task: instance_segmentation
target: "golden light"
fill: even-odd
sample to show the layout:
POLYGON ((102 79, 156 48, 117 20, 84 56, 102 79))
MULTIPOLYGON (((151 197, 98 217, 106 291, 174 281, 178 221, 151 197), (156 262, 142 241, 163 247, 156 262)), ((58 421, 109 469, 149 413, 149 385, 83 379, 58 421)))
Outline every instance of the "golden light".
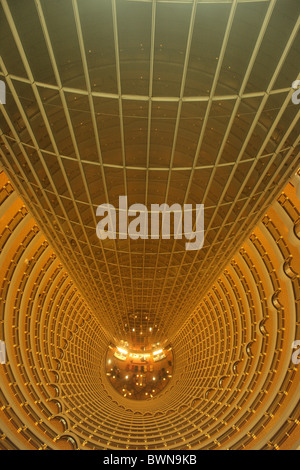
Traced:
POLYGON ((126 355, 128 354, 128 351, 122 348, 118 347, 117 346, 117 350, 123 354, 126 355))

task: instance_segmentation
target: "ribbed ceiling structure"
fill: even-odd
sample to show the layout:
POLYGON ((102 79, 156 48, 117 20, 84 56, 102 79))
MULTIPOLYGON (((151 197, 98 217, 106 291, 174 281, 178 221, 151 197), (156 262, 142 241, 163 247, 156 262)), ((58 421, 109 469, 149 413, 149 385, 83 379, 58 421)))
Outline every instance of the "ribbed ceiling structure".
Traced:
POLYGON ((8 363, 1 365, 2 448, 150 449, 295 448, 299 443, 299 371, 291 361, 292 341, 299 339, 299 176, 292 178, 299 166, 299 107, 291 102, 291 83, 299 78, 299 2, 295 0, 152 1, 142 0, 42 0, 1 1, 0 22, 0 78, 5 82, 7 94, 0 119, 2 177, 1 210, 1 273, 2 289, 1 334, 7 345, 8 363), (205 237, 203 249, 187 252, 184 239, 134 240, 98 240, 96 233, 98 204, 109 203, 118 208, 119 197, 126 194, 129 204, 205 204, 205 237), (157 397, 143 403, 126 400, 112 388, 105 376, 104 360, 108 345, 123 340, 141 346, 158 341, 172 345, 176 365, 171 382, 157 397))

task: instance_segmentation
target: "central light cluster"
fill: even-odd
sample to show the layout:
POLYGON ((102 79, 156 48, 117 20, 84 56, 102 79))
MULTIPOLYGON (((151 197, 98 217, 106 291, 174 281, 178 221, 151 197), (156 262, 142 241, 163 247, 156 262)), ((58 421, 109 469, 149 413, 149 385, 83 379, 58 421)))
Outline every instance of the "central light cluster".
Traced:
POLYGON ((121 394, 126 398, 141 400, 152 399, 162 390, 163 390, 170 380, 172 376, 173 366, 173 355, 171 346, 164 348, 162 347, 158 348, 159 344, 154 344, 151 349, 145 350, 140 350, 126 349, 122 343, 120 346, 110 346, 107 353, 106 364, 106 374, 112 386, 121 394))

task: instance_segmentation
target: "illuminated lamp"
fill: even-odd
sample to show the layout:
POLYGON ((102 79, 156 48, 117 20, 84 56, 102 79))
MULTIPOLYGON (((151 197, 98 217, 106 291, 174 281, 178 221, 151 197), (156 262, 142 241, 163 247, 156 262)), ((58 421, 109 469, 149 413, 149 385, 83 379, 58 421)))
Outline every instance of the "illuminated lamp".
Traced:
POLYGON ((163 350, 161 349, 159 350, 157 350, 153 352, 153 355, 157 355, 163 352, 163 350))
POLYGON ((125 355, 129 354, 127 353, 129 352, 124 349, 117 347, 117 350, 123 354, 125 355))

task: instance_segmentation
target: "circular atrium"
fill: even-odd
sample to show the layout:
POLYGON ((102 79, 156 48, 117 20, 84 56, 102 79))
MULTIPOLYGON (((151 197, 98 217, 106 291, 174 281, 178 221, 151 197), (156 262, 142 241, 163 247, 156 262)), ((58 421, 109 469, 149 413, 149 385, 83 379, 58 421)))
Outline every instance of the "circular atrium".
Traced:
POLYGON ((81 450, 134 451, 261 450, 300 450, 300 157, 299 125, 300 109, 300 0, 0 0, 0 441, 1 450, 81 450), (111 216, 105 219, 98 220, 104 209, 111 216))

